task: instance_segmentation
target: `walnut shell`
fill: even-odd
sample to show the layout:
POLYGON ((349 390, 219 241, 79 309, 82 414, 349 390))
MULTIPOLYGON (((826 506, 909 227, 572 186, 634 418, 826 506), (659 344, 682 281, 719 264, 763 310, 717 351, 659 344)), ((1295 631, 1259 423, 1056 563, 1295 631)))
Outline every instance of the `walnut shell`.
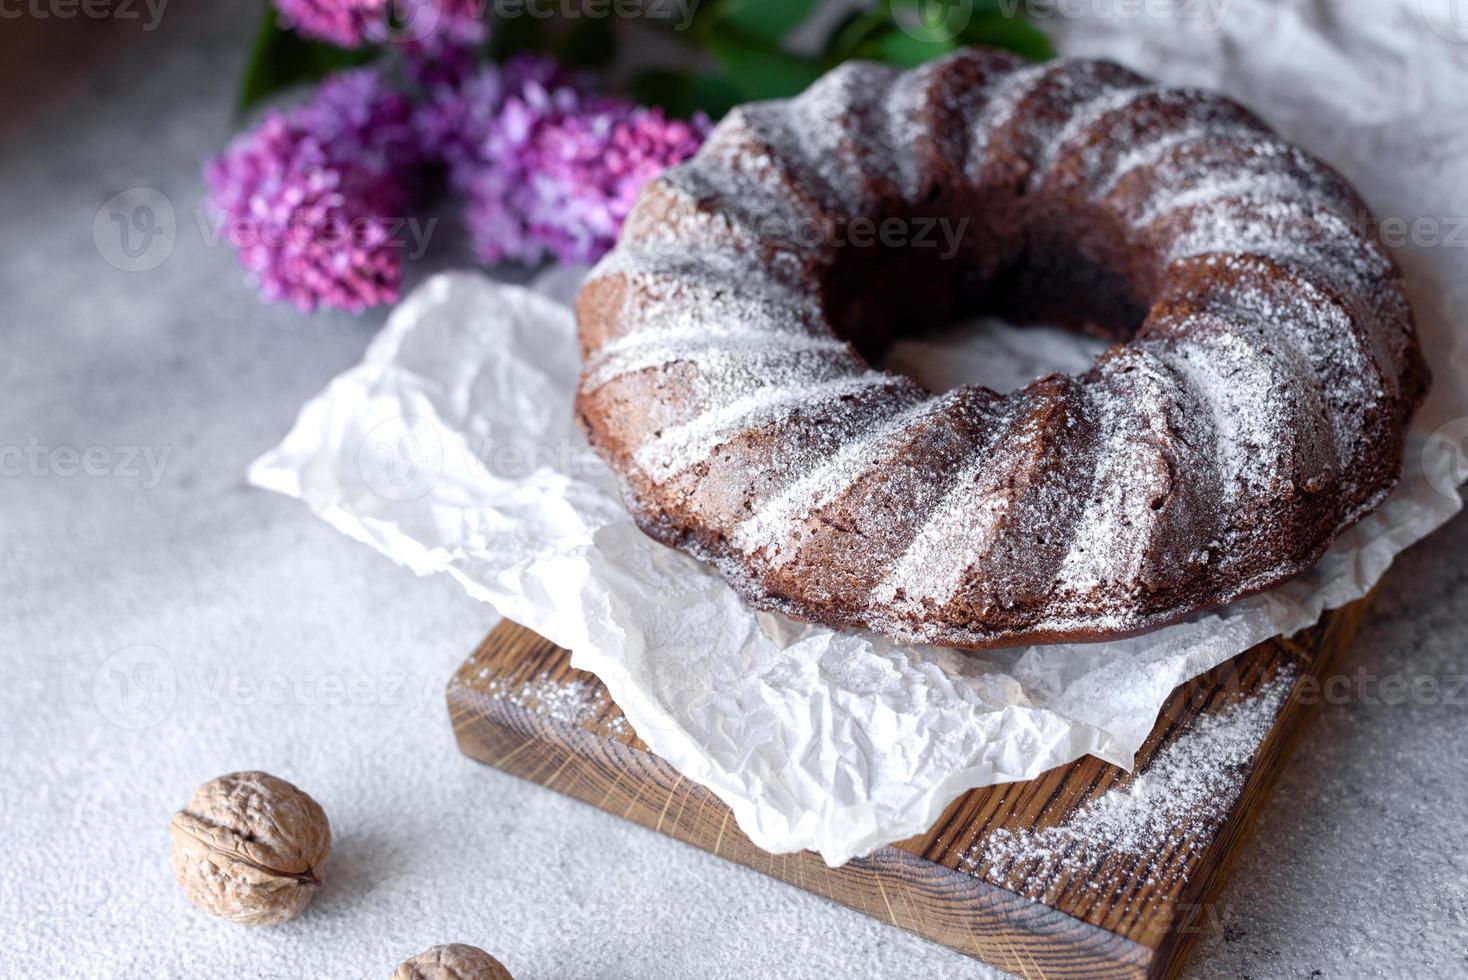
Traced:
POLYGON ((330 851, 331 837, 327 817, 317 802, 292 784, 264 772, 250 771, 225 775, 199 786, 186 808, 172 818, 172 864, 175 877, 193 904, 219 917, 247 925, 273 925, 294 917, 311 901, 321 885, 320 868, 330 851))
POLYGON ((433 947, 402 963, 393 973, 390 980, 513 980, 512 976, 500 962, 482 949, 464 944, 448 944, 433 947))

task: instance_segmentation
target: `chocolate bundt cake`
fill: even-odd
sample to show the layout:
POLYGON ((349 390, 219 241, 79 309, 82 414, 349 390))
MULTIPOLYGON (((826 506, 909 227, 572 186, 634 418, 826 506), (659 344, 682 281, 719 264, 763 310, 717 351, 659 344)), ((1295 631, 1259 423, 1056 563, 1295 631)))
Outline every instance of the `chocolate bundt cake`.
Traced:
POLYGON ((864 62, 840 66, 795 100, 749 104, 730 113, 695 157, 645 187, 613 252, 591 273, 576 302, 585 369, 576 404, 588 438, 619 475, 639 524, 654 538, 713 563, 751 604, 837 627, 866 627, 897 639, 966 647, 1096 639, 1144 631, 1277 583, 1313 564, 1337 535, 1380 503, 1399 477, 1406 425, 1428 380, 1397 265, 1370 232, 1364 203, 1334 170, 1278 137, 1239 104, 1201 90, 1162 87, 1114 63, 1068 58, 1034 66, 999 51, 971 49, 907 72, 864 62), (874 369, 892 340, 976 311, 1067 326, 1117 340, 1083 376, 1047 375, 1010 394, 972 386, 932 394, 908 378, 874 369))

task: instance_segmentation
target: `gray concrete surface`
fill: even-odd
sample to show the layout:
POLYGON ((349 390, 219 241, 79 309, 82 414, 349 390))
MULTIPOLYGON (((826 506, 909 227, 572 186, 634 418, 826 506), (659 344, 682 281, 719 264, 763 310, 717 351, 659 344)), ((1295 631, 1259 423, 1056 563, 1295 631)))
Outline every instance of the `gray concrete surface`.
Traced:
MULTIPOLYGON (((284 433, 299 405, 360 354, 383 315, 306 317, 257 301, 226 248, 206 245, 195 224, 200 162, 231 134, 230 94, 257 5, 239 2, 180 8, 87 71, 88 82, 0 148, 0 443, 41 460, 36 472, 0 477, 0 776, 6 858, 0 872, 0 975, 75 977, 385 977, 397 960, 433 942, 470 941, 495 951, 520 978, 989 976, 989 971, 954 954, 458 757, 440 698, 444 679, 495 620, 447 580, 418 580, 326 527, 298 503, 244 486, 243 468, 284 433), (251 931, 210 920, 188 906, 167 871, 168 816, 204 778, 246 767, 268 768, 307 787, 329 810, 338 836, 327 888, 306 916, 272 931, 251 931), (151 271, 125 272, 104 261, 93 239, 93 217, 113 193, 154 187, 177 209, 177 243, 151 271), (71 449, 95 472, 72 475, 71 449)), ((1395 567, 1343 672, 1367 678, 1341 703, 1322 705, 1285 770, 1188 970, 1189 977, 1372 976, 1455 977, 1468 973, 1468 692, 1463 691, 1468 521, 1459 518, 1395 567), (1441 696, 1388 704, 1379 681, 1394 675, 1437 680, 1441 696)), ((462 241, 443 233, 423 271, 463 260, 462 241)))

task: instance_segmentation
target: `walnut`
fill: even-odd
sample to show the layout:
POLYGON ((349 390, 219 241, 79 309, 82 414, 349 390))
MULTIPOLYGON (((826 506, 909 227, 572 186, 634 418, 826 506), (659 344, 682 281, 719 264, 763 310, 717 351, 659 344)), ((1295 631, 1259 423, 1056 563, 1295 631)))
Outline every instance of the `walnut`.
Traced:
POLYGON ((263 772, 253 771, 224 775, 197 788, 187 807, 172 818, 172 864, 175 877, 193 904, 221 918, 248 925, 273 925, 294 917, 311 901, 321 884, 320 869, 330 850, 331 838, 327 817, 317 802, 292 784, 263 772))
POLYGON ((465 944, 448 944, 433 947, 402 963, 393 973, 390 980, 513 980, 512 976, 498 960, 481 949, 465 944))

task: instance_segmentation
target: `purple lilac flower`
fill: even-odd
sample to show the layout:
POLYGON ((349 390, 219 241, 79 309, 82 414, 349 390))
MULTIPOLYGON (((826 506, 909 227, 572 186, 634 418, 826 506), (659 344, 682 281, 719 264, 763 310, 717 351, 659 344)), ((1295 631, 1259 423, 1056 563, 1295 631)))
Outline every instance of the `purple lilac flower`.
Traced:
POLYGON ((387 23, 388 0, 273 0, 284 23, 303 36, 332 43, 342 47, 357 48, 370 39, 369 31, 387 23))
POLYGON ((350 48, 360 47, 364 44, 398 44, 433 55, 450 46, 468 47, 482 43, 487 38, 487 28, 483 16, 488 0, 274 0, 284 22, 303 36, 350 48))
POLYGON ((485 69, 455 90, 438 94, 419 115, 420 134, 449 167, 451 183, 468 197, 467 222, 479 254, 487 263, 511 258, 532 263, 550 255, 569 261, 593 261, 611 247, 639 189, 650 178, 695 152, 709 130, 708 120, 701 116, 690 122, 667 119, 660 109, 640 108, 619 99, 593 94, 545 58, 520 58, 499 69, 485 69))
POLYGON ((480 66, 479 53, 473 47, 455 44, 444 44, 433 49, 414 46, 404 48, 402 61, 405 77, 418 89, 431 94, 454 89, 463 84, 480 66))
POLYGON ((709 121, 700 115, 691 121, 668 120, 660 108, 643 108, 609 100, 599 100, 547 124, 534 138, 529 186, 531 193, 523 208, 530 235, 541 243, 544 250, 566 261, 593 262, 613 246, 640 189, 646 182, 696 152, 709 130, 709 121))
POLYGON ((485 145, 507 99, 523 95, 528 88, 584 90, 581 80, 562 70, 551 58, 522 54, 500 66, 489 65, 464 78, 432 86, 428 98, 417 111, 416 122, 420 141, 438 160, 447 165, 452 185, 462 192, 485 165, 485 145))
POLYGON ((350 159, 375 172, 402 174, 422 157, 415 125, 413 104, 405 94, 394 87, 380 71, 368 68, 336 73, 319 86, 310 101, 290 113, 296 123, 327 145, 334 159, 350 159))
POLYGON ((240 135, 206 167, 210 208, 221 223, 224 237, 237 249, 240 262, 257 280, 267 298, 288 300, 307 312, 321 305, 357 311, 396 299, 402 276, 402 255, 393 233, 394 216, 402 214, 412 188, 412 170, 420 157, 408 99, 388 86, 376 71, 365 69, 338 75, 324 83, 309 103, 287 112, 271 112, 256 129, 240 135))
POLYGON ((483 16, 489 0, 395 0, 401 23, 392 30, 391 39, 434 53, 447 49, 465 50, 483 43, 488 38, 488 30, 483 16))

